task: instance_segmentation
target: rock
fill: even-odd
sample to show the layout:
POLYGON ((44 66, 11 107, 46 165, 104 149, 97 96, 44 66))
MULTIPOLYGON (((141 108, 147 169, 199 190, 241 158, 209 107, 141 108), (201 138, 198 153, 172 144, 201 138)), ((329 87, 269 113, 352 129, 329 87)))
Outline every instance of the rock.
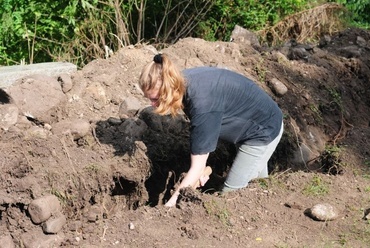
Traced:
POLYGON ((4 189, 1 189, 0 192, 0 206, 8 205, 12 204, 16 202, 16 200, 13 195, 8 194, 4 189))
POLYGON ((119 125, 123 123, 123 120, 119 118, 111 117, 109 118, 108 118, 107 122, 111 125, 115 126, 119 125))
POLYGON ((44 123, 50 123, 56 120, 58 117, 55 113, 55 108, 60 108, 61 104, 67 100, 67 99, 61 88, 60 83, 54 78, 46 76, 38 75, 34 75, 34 76, 22 79, 22 81, 16 83, 9 87, 7 90, 9 94, 12 98, 17 106, 20 110, 20 112, 27 116, 44 123))
POLYGON ((97 109, 99 109, 107 104, 108 100, 106 94, 106 92, 104 88, 101 84, 102 83, 94 82, 86 88, 86 94, 93 99, 94 107, 97 109))
POLYGON ((129 95, 121 104, 119 110, 119 117, 122 118, 132 117, 136 115, 141 108, 143 107, 140 101, 136 97, 130 96, 129 95))
POLYGON ((0 248, 15 248, 15 245, 11 236, 9 234, 7 235, 0 235, 0 248))
POLYGON ((320 38, 319 43, 319 47, 322 48, 330 44, 331 40, 331 37, 328 35, 324 35, 320 38))
POLYGON ((281 96, 285 95, 287 93, 288 89, 282 82, 275 78, 273 78, 269 81, 269 85, 272 90, 276 95, 281 96))
POLYGON ((73 139, 76 140, 81 138, 87 135, 90 131, 90 124, 87 120, 81 119, 71 119, 67 120, 64 120, 52 125, 52 132, 57 135, 65 135, 69 134, 72 135, 73 139))
POLYGON ((291 39, 288 45, 290 45, 287 56, 288 59, 293 60, 302 60, 300 59, 307 61, 308 59, 311 55, 313 51, 313 46, 308 45, 304 44, 299 44, 295 39, 291 39))
POLYGON ((56 77, 61 74, 66 73, 70 74, 77 72, 77 66, 74 64, 66 62, 46 62, 42 63, 36 63, 30 64, 24 65, 26 64, 7 66, 0 66, 0 87, 6 87, 10 86, 15 83, 19 80, 23 78, 32 76, 37 75, 44 77, 56 77))
POLYGON ((316 220, 321 221, 330 221, 336 219, 338 216, 338 212, 336 208, 331 205, 326 203, 321 203, 323 204, 317 204, 315 205, 311 208, 306 210, 306 214, 310 217, 316 220))
POLYGON ((19 110, 17 106, 13 104, 6 104, 4 105, 0 105, 0 128, 6 131, 12 126, 16 124, 18 120, 18 116, 19 110))
POLYGON ((342 47, 339 49, 338 50, 341 56, 348 58, 360 58, 361 56, 361 50, 358 46, 354 45, 352 45, 348 46, 342 47))
POLYGON ((50 132, 47 130, 43 128, 36 126, 32 126, 32 127, 28 129, 25 133, 25 140, 29 140, 35 138, 43 139, 47 139, 48 136, 50 132))
POLYGON ((49 219, 54 213, 58 213, 61 209, 60 203, 58 198, 54 195, 47 195, 32 201, 29 205, 28 207, 28 211, 30 215, 33 222, 37 224, 39 224, 49 219))
POLYGON ((365 47, 367 46, 367 42, 366 41, 363 37, 359 36, 357 36, 356 43, 357 45, 361 47, 365 47))
POLYGON ((62 213, 58 213, 54 215, 42 224, 42 227, 45 234, 57 234, 62 228, 66 223, 66 218, 62 213))
MULTIPOLYGON (((289 53, 286 51, 283 52, 285 53, 278 51, 272 51, 272 57, 274 60, 275 61, 281 64, 287 64, 289 63, 289 59, 287 58, 285 54, 289 53)), ((282 48, 282 50, 287 50, 287 48, 282 48)))
POLYGON ((89 222, 95 222, 102 218, 102 211, 101 207, 97 205, 92 205, 94 206, 90 206, 84 214, 88 221, 89 222))
POLYGON ((370 208, 369 208, 364 211, 364 215, 363 219, 366 220, 370 220, 370 208))
POLYGON ((37 229, 35 229, 35 230, 24 233, 21 237, 21 241, 23 245, 22 247, 27 248, 45 248, 56 247, 60 247, 61 243, 63 240, 63 236, 61 235, 48 235, 44 234, 41 230, 37 229))
POLYGON ((129 224, 129 228, 130 230, 134 230, 135 229, 135 225, 131 222, 129 224))
POLYGON ((72 232, 80 232, 80 230, 82 227, 82 222, 78 220, 77 221, 69 222, 68 225, 68 230, 72 232))
POLYGON ((231 41, 239 42, 244 43, 248 43, 254 47, 259 49, 260 45, 258 38, 256 34, 238 25, 236 25, 233 30, 231 36, 231 41))

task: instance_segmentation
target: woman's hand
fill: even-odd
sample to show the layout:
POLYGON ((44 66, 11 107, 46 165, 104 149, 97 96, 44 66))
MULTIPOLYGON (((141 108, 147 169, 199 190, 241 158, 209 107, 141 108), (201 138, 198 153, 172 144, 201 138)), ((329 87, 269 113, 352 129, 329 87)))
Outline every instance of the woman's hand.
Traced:
MULTIPOLYGON (((197 155, 191 155, 191 164, 190 168, 188 172, 182 181, 179 186, 169 200, 165 205, 167 207, 171 207, 175 206, 178 198, 179 192, 181 188, 189 187, 190 186, 194 188, 199 187, 199 185, 203 186, 208 179, 207 177, 202 177, 206 167, 206 161, 207 161, 209 154, 208 152, 207 154, 197 155)), ((210 169, 210 167, 207 167, 208 168, 210 169)), ((209 176, 210 172, 208 175, 209 176)))
POLYGON ((209 179, 212 172, 212 170, 210 166, 206 166, 201 175, 199 179, 195 184, 194 186, 193 184, 193 188, 195 189, 199 187, 203 187, 209 179))

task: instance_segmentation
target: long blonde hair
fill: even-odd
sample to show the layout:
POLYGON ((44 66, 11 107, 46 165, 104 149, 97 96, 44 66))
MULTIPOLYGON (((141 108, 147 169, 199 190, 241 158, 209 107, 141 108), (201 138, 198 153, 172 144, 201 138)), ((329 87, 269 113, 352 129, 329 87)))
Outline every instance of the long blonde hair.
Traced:
POLYGON ((178 68, 172 63, 166 54, 157 54, 152 61, 145 66, 142 71, 140 77, 139 84, 144 93, 155 88, 158 82, 161 82, 159 93, 158 106, 155 110, 156 113, 162 115, 170 114, 175 117, 183 107, 182 100, 186 90, 185 81, 184 77, 180 72, 178 68))

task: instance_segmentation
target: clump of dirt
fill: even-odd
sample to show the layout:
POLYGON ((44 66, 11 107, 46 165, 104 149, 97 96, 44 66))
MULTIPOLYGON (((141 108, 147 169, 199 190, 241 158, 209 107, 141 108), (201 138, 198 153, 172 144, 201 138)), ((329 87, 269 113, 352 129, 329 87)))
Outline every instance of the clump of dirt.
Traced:
POLYGON ((71 76, 72 86, 69 90, 61 87, 60 82, 66 75, 58 79, 36 76, 25 78, 5 90, 14 99, 0 105, 1 126, 0 193, 0 241, 10 247, 34 247, 33 245, 64 247, 190 247, 309 247, 338 246, 366 247, 370 241, 369 222, 365 211, 370 208, 369 188, 370 184, 369 160, 370 124, 370 32, 358 29, 347 29, 330 37, 326 36, 319 44, 298 44, 292 41, 281 47, 268 48, 256 46, 242 40, 231 42, 210 42, 194 38, 183 39, 161 51, 167 53, 181 69, 197 66, 217 66, 234 70, 253 79, 274 98, 284 112, 285 131, 282 140, 269 164, 271 173, 269 178, 251 182, 248 188, 222 195, 217 192, 235 156, 235 145, 220 142, 216 151, 210 157, 208 162, 214 172, 207 184, 198 190, 184 189, 177 207, 167 208, 163 206, 180 177, 189 167, 189 122, 185 115, 175 118, 155 115, 137 84, 142 67, 158 52, 154 47, 142 45, 126 47, 118 51, 111 58, 95 60, 71 76), (45 235, 40 225, 31 222, 27 208, 32 201, 50 193, 58 197, 67 222, 58 233, 45 235), (337 219, 326 222, 316 221, 305 215, 305 210, 318 203, 328 203, 340 211, 337 219), (278 80, 287 92, 278 92, 272 86, 278 80), (6 119, 4 113, 13 113, 12 118, 6 119), (52 87, 44 86, 50 81, 52 87))

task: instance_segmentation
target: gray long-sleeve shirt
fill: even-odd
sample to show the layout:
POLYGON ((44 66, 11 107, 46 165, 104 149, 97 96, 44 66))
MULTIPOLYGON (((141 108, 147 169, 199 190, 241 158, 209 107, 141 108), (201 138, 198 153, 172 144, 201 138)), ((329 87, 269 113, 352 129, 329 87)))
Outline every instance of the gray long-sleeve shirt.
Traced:
POLYGON ((183 73, 186 79, 187 87, 186 93, 183 100, 184 104, 184 110, 191 122, 191 154, 203 154, 215 151, 219 138, 232 143, 242 143, 259 146, 268 144, 278 136, 282 123, 282 112, 276 103, 268 94, 252 81, 244 76, 235 72, 224 69, 212 67, 199 67, 184 70, 183 73))

